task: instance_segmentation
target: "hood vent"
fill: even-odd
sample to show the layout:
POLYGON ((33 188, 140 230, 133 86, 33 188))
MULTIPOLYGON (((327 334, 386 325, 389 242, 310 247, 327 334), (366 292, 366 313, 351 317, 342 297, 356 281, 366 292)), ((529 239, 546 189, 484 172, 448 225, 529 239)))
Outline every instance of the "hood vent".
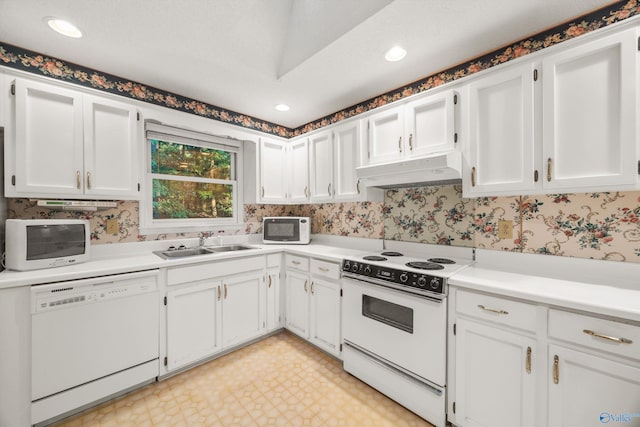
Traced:
POLYGON ((365 186, 375 187, 388 189, 415 186, 424 186, 461 183, 461 153, 457 151, 448 151, 421 158, 404 160, 390 163, 378 164, 356 168, 357 176, 365 186))

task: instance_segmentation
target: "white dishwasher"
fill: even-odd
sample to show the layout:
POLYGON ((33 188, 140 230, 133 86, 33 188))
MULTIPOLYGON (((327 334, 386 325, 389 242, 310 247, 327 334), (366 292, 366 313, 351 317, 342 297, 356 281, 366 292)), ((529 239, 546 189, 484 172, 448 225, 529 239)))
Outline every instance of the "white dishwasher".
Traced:
POLYGON ((32 335, 32 423, 38 423, 152 379, 158 375, 159 339, 159 315, 158 270, 154 270, 33 286, 31 290, 32 335))

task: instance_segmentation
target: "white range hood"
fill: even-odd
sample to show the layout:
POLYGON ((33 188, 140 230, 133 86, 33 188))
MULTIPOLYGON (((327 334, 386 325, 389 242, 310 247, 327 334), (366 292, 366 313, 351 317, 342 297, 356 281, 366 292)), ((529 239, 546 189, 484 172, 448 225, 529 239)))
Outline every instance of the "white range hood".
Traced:
POLYGON ((371 165, 356 168, 357 176, 365 186, 384 188, 395 188, 411 186, 422 186, 455 183, 461 182, 461 170, 462 160, 460 152, 454 150, 419 158, 403 160, 394 162, 371 165))

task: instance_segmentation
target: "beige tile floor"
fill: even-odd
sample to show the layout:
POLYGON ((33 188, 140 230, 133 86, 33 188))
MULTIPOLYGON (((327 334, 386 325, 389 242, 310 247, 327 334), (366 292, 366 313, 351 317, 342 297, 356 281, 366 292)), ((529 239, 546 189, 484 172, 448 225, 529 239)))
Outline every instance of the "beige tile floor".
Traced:
POLYGON ((262 426, 425 426, 432 425, 342 370, 341 362, 327 355, 288 332, 282 332, 252 345, 160 382, 154 383, 132 393, 60 422, 55 427, 104 426, 237 426, 241 427, 262 426))

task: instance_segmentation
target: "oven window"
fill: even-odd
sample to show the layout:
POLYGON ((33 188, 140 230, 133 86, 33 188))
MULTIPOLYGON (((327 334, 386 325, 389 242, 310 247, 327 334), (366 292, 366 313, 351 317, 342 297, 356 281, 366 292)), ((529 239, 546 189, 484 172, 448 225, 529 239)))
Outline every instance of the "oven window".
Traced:
POLYGON ((72 224, 68 225, 53 225, 27 226, 27 260, 36 260, 69 256, 80 255, 85 254, 85 228, 84 224, 72 224))
POLYGON ((362 306, 362 315, 406 332, 413 334, 413 309, 373 297, 367 295, 363 295, 362 306))

